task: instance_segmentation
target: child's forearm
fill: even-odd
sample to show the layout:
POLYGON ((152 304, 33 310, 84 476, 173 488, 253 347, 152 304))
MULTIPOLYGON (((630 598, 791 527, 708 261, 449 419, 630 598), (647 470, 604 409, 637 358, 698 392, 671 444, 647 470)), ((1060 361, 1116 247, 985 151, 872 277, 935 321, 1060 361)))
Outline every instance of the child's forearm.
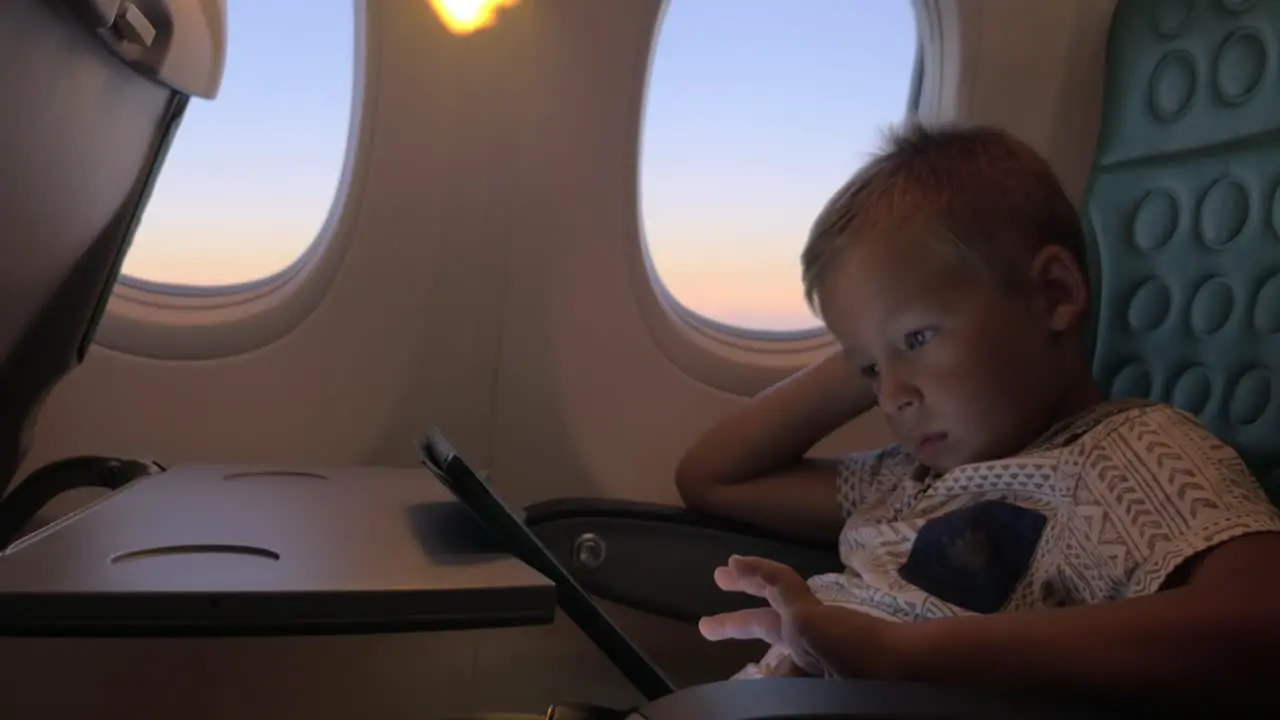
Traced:
POLYGON ((795 624, 806 648, 834 673, 843 676, 1138 695, 1163 698, 1234 694, 1232 700, 1271 690, 1280 669, 1280 557, 1280 533, 1262 533, 1227 542, 1191 565, 1185 586, 1150 595, 1105 604, 1016 613, 954 617, 909 624, 888 624, 844 608, 819 606, 795 624))
POLYGON ((893 647, 897 671, 907 678, 954 680, 982 684, 1067 689, 1162 697, 1242 680, 1250 665, 1254 671, 1280 648, 1276 622, 1268 622, 1257 612, 1244 612, 1192 587, 1106 604, 1022 613, 951 618, 904 627, 893 647))
POLYGON ((1191 587, 1108 604, 1031 612, 946 618, 913 624, 879 626, 869 632, 865 615, 841 608, 827 608, 807 626, 806 645, 838 676, 1027 688, 1041 688, 1166 697, 1179 692, 1231 685, 1246 686, 1276 672, 1280 644, 1280 625, 1274 600, 1239 598, 1239 602, 1222 602, 1216 594, 1191 587))

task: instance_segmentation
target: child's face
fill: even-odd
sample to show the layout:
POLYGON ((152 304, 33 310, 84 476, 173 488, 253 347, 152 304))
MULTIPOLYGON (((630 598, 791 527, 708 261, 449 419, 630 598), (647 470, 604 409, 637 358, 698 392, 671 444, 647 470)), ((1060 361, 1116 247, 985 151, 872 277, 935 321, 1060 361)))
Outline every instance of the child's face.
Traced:
POLYGON ((1057 282, 1065 269, 1052 264, 1066 262, 1065 273, 1079 272, 1063 252, 1049 254, 1047 271, 1042 252, 1030 273, 1037 276, 1026 294, 1014 294, 975 268, 967 266, 926 240, 881 237, 862 239, 838 254, 817 292, 824 317, 855 368, 875 381, 880 406, 896 436, 921 462, 941 473, 959 465, 1013 455, 1028 445, 1057 418, 1067 383, 1062 333, 1082 312, 1087 298, 1057 282))

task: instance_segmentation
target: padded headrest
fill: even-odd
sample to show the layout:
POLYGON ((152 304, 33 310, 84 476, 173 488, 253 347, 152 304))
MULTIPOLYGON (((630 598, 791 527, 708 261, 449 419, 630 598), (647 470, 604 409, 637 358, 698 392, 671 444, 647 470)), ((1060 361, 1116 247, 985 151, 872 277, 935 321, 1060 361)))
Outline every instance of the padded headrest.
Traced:
POLYGON ((1085 220, 1091 243, 1096 335, 1095 374, 1114 397, 1137 396, 1168 402, 1197 415, 1214 433, 1238 451, 1275 502, 1280 501, 1280 413, 1274 369, 1280 365, 1280 51, 1280 2, 1249 0, 1119 0, 1110 29, 1102 123, 1092 179, 1085 203, 1085 220))

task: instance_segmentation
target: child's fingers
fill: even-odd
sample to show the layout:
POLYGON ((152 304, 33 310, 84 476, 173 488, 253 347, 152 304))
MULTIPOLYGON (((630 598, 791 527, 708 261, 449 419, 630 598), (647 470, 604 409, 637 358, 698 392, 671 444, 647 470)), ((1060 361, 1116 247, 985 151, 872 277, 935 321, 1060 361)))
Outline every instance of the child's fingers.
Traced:
POLYGON ((811 677, 810 673, 800 666, 793 656, 787 655, 771 667, 766 669, 763 674, 767 677, 811 677))
POLYGON ((729 566, 716 569, 715 578, 718 586, 726 590, 735 590, 768 599, 772 606, 779 608, 816 601, 806 582, 790 567, 764 558, 732 556, 729 560, 729 566))
POLYGON ((781 642, 781 619, 779 613, 772 608, 751 608, 702 618, 699 622, 699 629, 704 638, 713 641, 732 639, 759 639, 774 644, 781 642))
POLYGON ((714 577, 721 590, 744 592, 763 598, 770 582, 780 574, 778 570, 794 572, 785 566, 763 558, 736 556, 729 557, 727 565, 717 568, 714 573, 714 577))
POLYGON ((713 577, 718 587, 723 590, 733 592, 743 592, 757 597, 764 598, 768 589, 767 583, 755 573, 745 573, 731 564, 730 566, 722 566, 715 569, 713 577))

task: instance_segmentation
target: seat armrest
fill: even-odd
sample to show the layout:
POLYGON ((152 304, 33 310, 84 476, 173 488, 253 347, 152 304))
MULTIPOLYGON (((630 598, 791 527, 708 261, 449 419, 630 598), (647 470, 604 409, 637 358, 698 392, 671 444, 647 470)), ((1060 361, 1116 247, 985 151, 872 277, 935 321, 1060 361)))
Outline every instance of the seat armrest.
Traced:
POLYGON ((667 523, 756 538, 830 553, 835 551, 834 538, 832 543, 820 543, 795 539, 765 528, 680 506, 621 499, 583 498, 557 498, 530 505, 526 510, 526 522, 530 524, 542 524, 570 518, 590 517, 667 523))
POLYGON ((151 462, 124 458, 91 456, 79 456, 54 461, 33 471, 25 480, 12 488, 0 501, 0 550, 12 544, 37 515, 52 499, 69 490, 90 487, 116 491, 135 479, 160 471, 161 467, 151 462))
POLYGON ((843 570, 834 538, 830 544, 803 542, 748 524, 676 506, 625 500, 581 498, 557 498, 526 507, 525 522, 546 547, 588 592, 611 602, 687 623, 707 615, 763 605, 764 601, 747 595, 723 592, 714 584, 713 570, 734 554, 766 557, 793 567, 804 577, 843 570))
POLYGON ((841 720, 884 718, 930 720, 946 718, 996 720, 1091 720, 1197 716, 1171 712, 1154 703, 1082 696, 1075 693, 1020 691, 936 684, 814 678, 765 678, 749 680, 729 680, 690 687, 643 705, 631 717, 658 720, 757 720, 768 718, 795 718, 841 720))

